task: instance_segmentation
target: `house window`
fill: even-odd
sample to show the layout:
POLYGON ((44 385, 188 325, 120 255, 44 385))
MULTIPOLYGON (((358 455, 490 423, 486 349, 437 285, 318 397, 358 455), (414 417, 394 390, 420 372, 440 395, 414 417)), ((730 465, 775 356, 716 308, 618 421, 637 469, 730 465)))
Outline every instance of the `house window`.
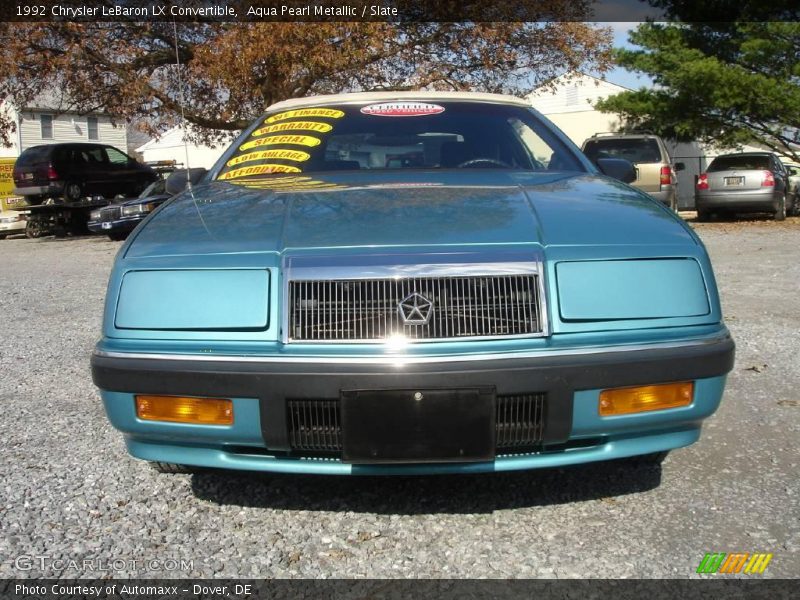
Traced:
POLYGON ((52 115, 45 115, 40 115, 41 137, 43 139, 53 139, 53 119, 52 115))
POLYGON ((98 131, 98 117, 87 117, 87 124, 88 140, 99 140, 98 131))

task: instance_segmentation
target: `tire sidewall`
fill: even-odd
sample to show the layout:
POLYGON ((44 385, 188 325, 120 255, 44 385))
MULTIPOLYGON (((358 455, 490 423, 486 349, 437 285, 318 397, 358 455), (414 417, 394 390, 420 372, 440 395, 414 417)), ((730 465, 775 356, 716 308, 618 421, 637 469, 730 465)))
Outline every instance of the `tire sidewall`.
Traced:
POLYGON ((782 221, 786 219, 787 213, 787 207, 786 202, 787 198, 785 192, 777 204, 777 207, 774 214, 774 220, 778 221, 782 221))
POLYGON ((74 202, 80 200, 83 196, 83 186, 79 182, 75 181, 68 181, 64 186, 64 197, 67 201, 74 202), (70 189, 78 191, 77 197, 74 197, 68 193, 72 190, 70 189))

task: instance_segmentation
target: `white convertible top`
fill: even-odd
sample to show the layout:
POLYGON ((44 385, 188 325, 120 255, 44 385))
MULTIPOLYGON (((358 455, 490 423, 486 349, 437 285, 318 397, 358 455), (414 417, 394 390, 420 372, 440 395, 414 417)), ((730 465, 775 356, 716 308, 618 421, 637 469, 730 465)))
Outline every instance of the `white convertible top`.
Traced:
POLYGON ((407 91, 387 91, 385 92, 366 92, 311 96, 309 97, 284 100, 268 107, 267 111, 284 110, 305 107, 344 103, 386 102, 399 101, 441 101, 446 100, 455 101, 459 100, 477 102, 511 104, 520 106, 531 107, 530 103, 523 99, 508 95, 472 92, 407 91))

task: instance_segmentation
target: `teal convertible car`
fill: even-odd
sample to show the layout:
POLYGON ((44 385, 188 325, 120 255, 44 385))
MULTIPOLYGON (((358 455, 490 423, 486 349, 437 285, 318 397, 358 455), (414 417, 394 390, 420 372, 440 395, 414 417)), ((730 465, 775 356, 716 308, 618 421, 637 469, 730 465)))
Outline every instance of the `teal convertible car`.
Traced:
POLYGON ((486 94, 393 92, 314 97, 277 103, 235 141, 205 177, 158 208, 133 232, 117 257, 108 287, 102 335, 92 357, 92 371, 111 423, 123 433, 129 452, 166 470, 203 467, 311 474, 401 474, 489 472, 549 467, 636 456, 658 461, 668 451, 698 441, 702 422, 718 408, 735 349, 724 323, 711 264, 701 241, 677 216, 645 194, 623 183, 634 176, 630 162, 607 158, 591 164, 565 136, 521 99, 486 94))

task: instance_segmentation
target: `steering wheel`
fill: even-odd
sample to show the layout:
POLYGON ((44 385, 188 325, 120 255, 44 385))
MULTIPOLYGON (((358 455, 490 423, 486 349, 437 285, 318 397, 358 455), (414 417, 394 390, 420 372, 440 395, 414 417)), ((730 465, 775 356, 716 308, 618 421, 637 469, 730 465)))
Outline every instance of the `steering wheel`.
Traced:
POLYGON ((475 158, 463 162, 457 165, 457 168, 464 168, 473 167, 481 164, 498 166, 505 168, 512 168, 510 165, 500 160, 491 158, 475 158))

